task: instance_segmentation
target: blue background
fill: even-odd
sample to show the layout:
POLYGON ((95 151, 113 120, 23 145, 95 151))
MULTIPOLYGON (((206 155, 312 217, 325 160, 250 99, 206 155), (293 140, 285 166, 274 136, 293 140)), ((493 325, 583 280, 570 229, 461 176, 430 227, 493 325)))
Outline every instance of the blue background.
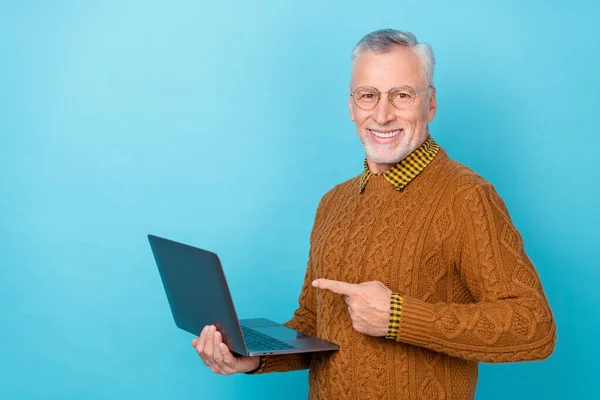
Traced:
POLYGON ((175 328, 145 234, 152 233, 212 249, 221 254, 240 316, 265 316, 280 321, 288 320, 295 308, 307 259, 309 234, 318 200, 330 187, 361 172, 363 153, 346 108, 351 49, 364 34, 382 28, 408 29, 433 46, 437 60, 438 113, 431 134, 455 159, 468 165, 494 184, 505 200, 540 275, 558 324, 556 352, 545 362, 481 366, 477 399, 588 398, 600 396, 595 369, 600 353, 599 283, 598 138, 595 122, 599 104, 598 2, 586 1, 493 1, 363 1, 161 2, 129 1, 1 1, 0 11, 0 399, 103 399, 306 398, 307 371, 259 376, 214 376, 201 362, 190 344, 192 336, 175 328))

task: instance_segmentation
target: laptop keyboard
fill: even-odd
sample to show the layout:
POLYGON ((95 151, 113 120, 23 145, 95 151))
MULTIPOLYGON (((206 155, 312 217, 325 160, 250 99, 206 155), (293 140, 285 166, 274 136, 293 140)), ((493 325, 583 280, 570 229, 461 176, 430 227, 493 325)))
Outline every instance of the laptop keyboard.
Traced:
POLYGON ((247 348, 255 351, 270 350, 278 350, 295 349, 296 347, 290 345, 284 342, 279 340, 263 334, 245 326, 241 326, 244 338, 247 348))

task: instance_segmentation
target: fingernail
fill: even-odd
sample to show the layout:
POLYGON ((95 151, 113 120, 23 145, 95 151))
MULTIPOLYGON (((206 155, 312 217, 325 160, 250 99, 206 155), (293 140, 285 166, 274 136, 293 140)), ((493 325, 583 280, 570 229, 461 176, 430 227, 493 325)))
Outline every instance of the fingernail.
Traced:
POLYGON ((205 326, 202 331, 202 333, 206 333, 208 329, 208 326, 205 326))
POLYGON ((318 282, 319 281, 315 280, 312 282, 312 286, 314 287, 318 287, 318 282))

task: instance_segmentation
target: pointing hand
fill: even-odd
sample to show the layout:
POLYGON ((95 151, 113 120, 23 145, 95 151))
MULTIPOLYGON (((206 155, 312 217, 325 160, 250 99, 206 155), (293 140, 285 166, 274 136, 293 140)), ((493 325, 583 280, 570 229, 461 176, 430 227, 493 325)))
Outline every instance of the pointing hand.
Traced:
POLYGON ((386 336, 388 332, 390 312, 390 302, 392 291, 380 282, 374 281, 357 284, 352 284, 340 281, 324 279, 317 279, 312 282, 313 286, 323 290, 329 290, 335 293, 343 295, 348 306, 348 310, 352 323, 354 329, 361 333, 372 336, 386 336))

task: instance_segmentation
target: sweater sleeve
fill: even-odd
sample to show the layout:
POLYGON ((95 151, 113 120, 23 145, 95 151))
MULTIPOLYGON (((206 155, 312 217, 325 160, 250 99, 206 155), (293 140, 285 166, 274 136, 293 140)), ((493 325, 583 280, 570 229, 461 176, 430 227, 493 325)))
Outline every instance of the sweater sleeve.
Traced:
POLYGON ((396 340, 423 347, 458 358, 484 362, 508 362, 545 359, 550 356, 555 346, 556 329, 552 313, 533 265, 525 253, 522 238, 512 223, 504 202, 489 183, 475 185, 459 194, 454 204, 459 226, 460 254, 455 266, 459 276, 473 295, 475 302, 470 304, 446 303, 431 304, 413 296, 402 296, 402 313, 396 340))
MULTIPOLYGON (((317 307, 316 300, 316 288, 312 287, 312 282, 315 278, 313 264, 314 260, 312 249, 309 252, 309 259, 300 295, 298 301, 299 304, 293 315, 292 319, 284 323, 283 325, 309 335, 316 336, 317 317, 316 312, 317 307)), ((262 360, 260 368, 252 373, 283 372, 310 368, 312 353, 299 353, 301 354, 279 355, 267 356, 262 360)), ((311 235, 311 243, 316 231, 319 227, 323 219, 324 212, 324 205, 326 201, 327 194, 321 201, 317 209, 311 235)))

